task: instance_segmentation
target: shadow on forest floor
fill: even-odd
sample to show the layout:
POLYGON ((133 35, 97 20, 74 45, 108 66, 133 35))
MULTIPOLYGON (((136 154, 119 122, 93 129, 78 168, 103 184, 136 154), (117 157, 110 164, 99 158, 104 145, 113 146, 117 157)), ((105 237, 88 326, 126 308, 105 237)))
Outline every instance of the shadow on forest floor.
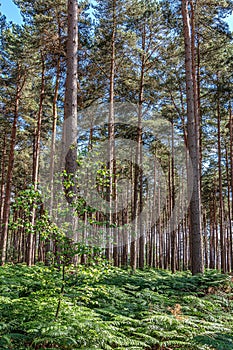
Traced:
POLYGON ((229 286, 229 277, 216 271, 208 271, 203 275, 198 275, 192 276, 190 272, 177 272, 175 275, 167 271, 159 270, 155 270, 141 271, 137 270, 135 274, 127 274, 126 272, 122 272, 111 274, 104 278, 104 284, 119 286, 132 285, 140 290, 147 288, 156 292, 167 295, 192 294, 199 296, 199 297, 204 296, 210 292, 214 292, 214 290, 220 288, 223 290, 229 286))
POLYGON ((216 333, 208 335, 199 335, 195 337, 194 336, 194 341, 199 344, 206 345, 210 346, 217 350, 232 350, 233 348, 233 332, 231 333, 216 333))

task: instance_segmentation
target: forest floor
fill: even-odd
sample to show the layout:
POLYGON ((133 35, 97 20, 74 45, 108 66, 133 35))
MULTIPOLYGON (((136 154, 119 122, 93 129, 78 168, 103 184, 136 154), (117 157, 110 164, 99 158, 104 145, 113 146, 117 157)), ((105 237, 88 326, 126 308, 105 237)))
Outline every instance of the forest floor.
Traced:
POLYGON ((179 272, 174 275, 167 271, 151 269, 143 271, 136 271, 133 275, 130 271, 112 267, 106 261, 99 261, 97 265, 92 262, 91 266, 66 267, 65 274, 65 281, 62 283, 62 272, 53 267, 38 265, 30 268, 24 265, 7 265, 0 268, 0 349, 13 349, 17 350, 26 349, 93 349, 144 350, 161 349, 205 350, 209 349, 226 350, 233 350, 233 286, 231 277, 223 275, 215 271, 208 271, 203 275, 193 276, 188 272, 179 272))

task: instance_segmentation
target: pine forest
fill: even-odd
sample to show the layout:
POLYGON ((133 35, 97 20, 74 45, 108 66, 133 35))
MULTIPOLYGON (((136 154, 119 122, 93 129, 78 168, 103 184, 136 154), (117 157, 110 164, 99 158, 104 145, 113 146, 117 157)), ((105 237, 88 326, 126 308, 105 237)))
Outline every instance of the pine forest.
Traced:
POLYGON ((35 349, 138 350, 233 350, 233 36, 227 20, 233 13, 233 0, 13 0, 23 19, 22 25, 11 22, 0 11, 0 339, 0 349, 27 350, 35 349))

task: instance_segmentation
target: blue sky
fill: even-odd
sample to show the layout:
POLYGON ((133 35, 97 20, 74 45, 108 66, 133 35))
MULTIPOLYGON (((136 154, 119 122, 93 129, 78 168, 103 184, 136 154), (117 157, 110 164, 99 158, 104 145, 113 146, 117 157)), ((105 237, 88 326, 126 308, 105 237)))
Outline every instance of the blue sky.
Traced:
POLYGON ((20 12, 18 8, 13 2, 12 0, 0 0, 0 4, 1 4, 0 8, 0 12, 5 15, 8 21, 11 21, 21 25, 22 22, 22 18, 20 14, 20 12))
MULTIPOLYGON (((0 0, 0 4, 1 4, 0 8, 0 12, 6 16, 8 21, 12 21, 16 23, 21 24, 22 22, 22 18, 19 11, 17 6, 13 3, 13 0, 0 0)), ((228 23, 230 27, 230 30, 233 31, 233 15, 231 15, 228 19, 228 23)))

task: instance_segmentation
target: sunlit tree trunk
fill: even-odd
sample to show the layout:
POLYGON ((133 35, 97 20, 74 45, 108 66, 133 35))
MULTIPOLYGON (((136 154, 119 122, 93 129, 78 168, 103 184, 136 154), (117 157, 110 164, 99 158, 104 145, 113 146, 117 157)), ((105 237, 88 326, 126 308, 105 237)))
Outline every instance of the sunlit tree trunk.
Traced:
MULTIPOLYGON (((69 204, 71 204, 75 202, 77 191, 76 186, 75 175, 77 168, 77 104, 78 82, 78 61, 77 57, 78 51, 78 5, 77 0, 68 0, 67 3, 68 27, 68 33, 66 49, 66 76, 65 89, 64 112, 63 137, 63 154, 62 158, 64 165, 66 175, 70 180, 70 186, 67 191, 65 190, 66 199, 69 204)), ((71 239, 74 239, 76 235, 75 231, 76 219, 73 214, 72 208, 70 206, 70 211, 67 215, 66 220, 68 224, 67 233, 71 239)))
MULTIPOLYGON (((66 154, 64 154, 65 158, 65 167, 68 174, 75 174, 77 167, 77 161, 76 163, 77 155, 77 91, 78 87, 77 83, 78 79, 77 61, 78 45, 78 4, 76 0, 68 0, 67 7, 68 5, 68 27, 67 50, 66 61, 67 65, 66 78, 65 91, 64 114, 64 120, 63 137, 64 147, 68 147, 68 150, 66 154)), ((72 198, 67 198, 68 202, 72 202, 72 198)), ((71 191, 75 192, 75 188, 72 188, 71 191)))
MULTIPOLYGON (((40 98, 39 107, 37 115, 37 123, 35 135, 34 155, 33 170, 32 180, 33 182, 34 189, 36 192, 38 188, 39 174, 39 165, 40 151, 41 133, 42 117, 43 109, 43 105, 45 89, 45 58, 43 53, 41 50, 41 83, 40 98)), ((32 212, 31 224, 32 226, 33 232, 30 233, 28 237, 28 248, 27 263, 30 267, 35 261, 35 243, 36 239, 34 229, 36 217, 36 210, 33 205, 32 212)))
MULTIPOLYGON (((58 116, 57 109, 57 105, 59 89, 60 77, 60 67, 61 63, 60 60, 60 56, 57 61, 56 70, 56 77, 54 93, 53 100, 53 113, 52 134, 51 144, 50 157, 50 173, 49 175, 50 193, 49 214, 52 219, 53 214, 54 200, 54 176, 55 156, 56 140, 57 120, 58 116)), ((45 262, 47 266, 49 264, 48 255, 49 252, 52 251, 52 242, 50 238, 49 236, 47 240, 46 239, 45 252, 45 262)))

